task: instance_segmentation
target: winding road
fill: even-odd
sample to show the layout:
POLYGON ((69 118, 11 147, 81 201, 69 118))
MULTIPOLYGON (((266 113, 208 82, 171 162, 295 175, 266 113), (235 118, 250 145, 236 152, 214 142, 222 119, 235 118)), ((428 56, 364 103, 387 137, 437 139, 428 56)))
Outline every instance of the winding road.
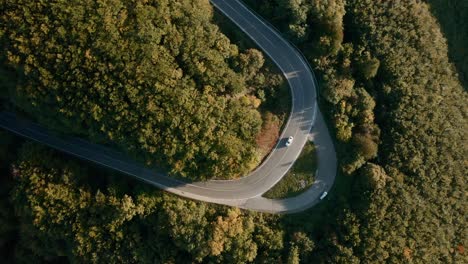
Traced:
POLYGON ((335 179, 337 163, 335 149, 322 115, 317 105, 317 88, 314 76, 304 57, 276 31, 248 8, 240 0, 209 0, 217 9, 230 19, 241 29, 272 59, 282 72, 287 80, 291 89, 292 99, 292 109, 279 141, 272 151, 260 166, 248 175, 242 178, 234 180, 213 180, 205 182, 186 182, 175 179, 162 172, 148 169, 115 151, 77 138, 69 138, 59 137, 38 125, 18 118, 14 114, 6 112, 0 113, 0 127, 32 140, 36 141, 72 155, 130 175, 162 189, 181 196, 202 201, 233 206, 256 211, 275 213, 290 213, 302 211, 318 203, 320 195, 331 188, 335 179), (274 186, 289 170, 299 155, 304 145, 309 140, 313 141, 317 149, 318 165, 314 184, 307 190, 296 197, 285 199, 267 199, 260 196, 274 186), (285 137, 294 136, 294 140, 290 147, 285 147, 285 137))

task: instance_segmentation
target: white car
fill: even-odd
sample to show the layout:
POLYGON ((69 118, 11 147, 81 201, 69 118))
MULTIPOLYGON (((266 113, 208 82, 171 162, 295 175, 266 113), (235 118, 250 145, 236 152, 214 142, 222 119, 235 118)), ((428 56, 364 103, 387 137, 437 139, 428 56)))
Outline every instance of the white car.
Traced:
POLYGON ((292 144, 293 138, 294 137, 290 136, 287 141, 285 145, 288 147, 289 146, 292 144))
POLYGON ((325 191, 325 193, 324 191, 320 197, 320 200, 322 200, 326 197, 328 193, 325 191))

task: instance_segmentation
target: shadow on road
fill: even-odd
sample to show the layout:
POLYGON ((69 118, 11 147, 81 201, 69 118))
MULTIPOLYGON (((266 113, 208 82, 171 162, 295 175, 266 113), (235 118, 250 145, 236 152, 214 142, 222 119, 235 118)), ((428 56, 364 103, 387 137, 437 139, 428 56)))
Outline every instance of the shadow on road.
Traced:
POLYGON ((187 180, 176 179, 167 175, 160 170, 153 168, 148 168, 138 162, 134 161, 127 155, 109 148, 78 138, 73 137, 59 136, 35 123, 17 118, 15 114, 4 112, 0 112, 0 127, 31 140, 44 144, 55 149, 84 160, 90 161, 101 166, 113 169, 125 174, 130 175, 138 179, 156 186, 162 189, 173 188, 192 183, 191 181, 187 180))

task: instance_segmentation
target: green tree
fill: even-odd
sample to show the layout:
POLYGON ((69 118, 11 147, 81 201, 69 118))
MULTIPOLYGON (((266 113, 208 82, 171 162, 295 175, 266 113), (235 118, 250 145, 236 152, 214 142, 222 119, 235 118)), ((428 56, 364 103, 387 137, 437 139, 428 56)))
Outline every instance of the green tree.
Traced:
POLYGON ((19 71, 21 79, 14 92, 12 103, 45 125, 64 133, 81 135, 101 144, 112 144, 149 165, 156 165, 176 175, 196 180, 213 178, 231 178, 243 174, 257 164, 255 137, 260 130, 262 120, 257 104, 239 106, 242 95, 252 96, 267 86, 274 90, 282 83, 264 80, 278 78, 265 67, 262 53, 253 48, 241 53, 212 21, 213 9, 208 0, 194 2, 189 0, 165 1, 77 1, 37 3, 23 0, 1 1, 0 30, 3 34, 1 44, 5 51, 8 64, 19 71))
MULTIPOLYGON (((67 161, 51 150, 28 143, 22 147, 17 165, 17 176, 11 198, 19 221, 19 238, 16 244, 16 261, 31 261, 40 262, 61 261, 94 263, 111 262, 149 263, 162 262, 229 262, 238 263, 254 261, 259 253, 263 259, 279 259, 283 246, 283 234, 278 225, 277 219, 270 216, 245 212, 238 209, 218 206, 182 199, 141 184, 111 181, 108 175, 98 175, 113 184, 102 184, 98 186, 91 186, 95 171, 84 164, 79 164, 75 161, 67 161), (123 188, 130 185, 134 188, 123 188)), ((0 215, 0 221, 7 219, 0 215)))
POLYGON ((365 79, 369 79, 374 78, 377 74, 378 70, 380 66, 380 61, 376 58, 372 57, 369 52, 363 52, 363 54, 357 59, 356 66, 357 70, 361 76, 365 79))
POLYGON ((299 250, 298 247, 294 246, 292 246, 289 253, 287 261, 287 264, 299 264, 300 262, 299 254, 299 250))

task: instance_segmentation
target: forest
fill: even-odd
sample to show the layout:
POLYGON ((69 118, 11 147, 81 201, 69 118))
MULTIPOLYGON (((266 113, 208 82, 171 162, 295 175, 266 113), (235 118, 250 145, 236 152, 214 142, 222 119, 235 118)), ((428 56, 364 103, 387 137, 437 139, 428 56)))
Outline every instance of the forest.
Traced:
POLYGON ((330 123, 334 128, 343 173, 342 177, 352 177, 349 191, 345 202, 339 201, 333 228, 321 235, 327 238, 315 252, 320 262, 335 263, 400 263, 404 262, 425 263, 464 263, 467 259, 463 249, 467 242, 465 219, 467 204, 464 198, 467 166, 465 158, 468 150, 466 142, 467 120, 467 95, 459 80, 457 70, 449 60, 447 42, 436 19, 432 16, 430 6, 419 1, 293 1, 278 1, 265 4, 261 1, 247 1, 252 7, 265 16, 302 49, 314 66, 321 82, 322 105, 328 112, 330 123))
POLYGON ((254 168, 262 158, 255 139, 262 131, 262 118, 268 111, 262 104, 277 104, 276 95, 282 88, 282 78, 268 67, 264 67, 265 60, 262 53, 255 49, 239 50, 212 21, 213 10, 208 1, 121 1, 66 1, 52 2, 16 0, 2 2, 1 39, 7 65, 21 71, 17 85, 10 92, 10 101, 21 111, 48 127, 64 133, 87 137, 95 142, 114 146, 151 166, 163 167, 176 176, 193 180, 239 177, 254 168))
MULTIPOLYGON (((0 255, 9 262, 28 263, 188 263, 467 263, 466 192, 468 109, 466 89, 462 84, 463 66, 455 58, 465 56, 456 39, 445 30, 451 9, 437 9, 437 1, 401 0, 396 1, 374 0, 277 0, 267 1, 245 0, 248 5, 268 20, 301 49, 314 68, 320 85, 320 106, 325 114, 334 137, 340 163, 340 175, 325 202, 303 213, 290 215, 269 215, 183 199, 134 181, 126 177, 15 137, 5 132, 0 132, 1 183, 0 188, 0 255)), ((1 76, 2 88, 13 81, 14 103, 26 113, 47 124, 53 125, 63 133, 79 124, 80 134, 86 134, 98 142, 116 141, 124 150, 129 137, 119 142, 119 135, 108 135, 105 127, 96 128, 97 124, 119 124, 109 118, 119 103, 140 98, 127 97, 138 79, 143 99, 163 93, 171 103, 181 107, 180 96, 171 99, 169 90, 180 88, 180 93, 192 91, 197 96, 192 109, 199 109, 204 101, 211 108, 217 100, 235 104, 238 95, 265 97, 265 106, 272 94, 267 81, 249 80, 246 76, 267 76, 271 70, 259 68, 254 55, 243 52, 215 59, 219 51, 211 50, 212 60, 205 61, 206 75, 190 69, 201 62, 187 45, 198 45, 196 41, 172 42, 175 31, 182 40, 191 35, 176 25, 171 33, 160 37, 152 30, 177 17, 168 27, 192 19, 203 28, 215 28, 212 18, 202 16, 214 13, 207 1, 129 1, 124 5, 168 6, 159 24, 131 29, 125 22, 119 30, 116 16, 100 16, 88 21, 100 33, 113 35, 100 38, 94 63, 86 64, 83 57, 73 55, 83 40, 77 32, 72 39, 56 36, 52 50, 69 41, 63 62, 46 63, 48 56, 56 56, 44 45, 39 45, 43 32, 35 21, 41 17, 30 13, 50 4, 2 0, 2 6, 14 20, 1 15, 0 32, 5 53, 1 56, 8 68, 2 74, 15 70, 17 77, 1 76), (174 58, 168 65, 153 65, 148 58, 133 59, 156 47, 161 48, 152 54, 174 58), (84 121, 91 105, 109 104, 100 119, 84 121), (89 90, 67 78, 89 78, 100 85, 89 90), (240 77, 243 89, 233 88, 235 79, 223 80, 222 73, 240 77), (141 47, 138 53, 125 49, 113 42, 141 47), (49 93, 65 100, 60 109, 55 109, 58 98, 45 98, 49 93), (162 45, 149 45, 144 36, 157 38, 162 45), (86 99, 87 105, 79 104, 90 91, 95 97, 86 99), (180 69, 182 76, 174 77, 171 68, 180 69), (158 84, 157 90, 147 91, 149 84, 158 84), (257 64, 248 75, 244 67, 257 64), (139 71, 129 65, 148 65, 139 71), (133 72, 142 78, 123 78, 133 72), (74 82, 73 91, 61 86, 74 82), (56 92, 46 93, 45 87, 53 87, 56 92), (22 19, 32 23, 20 27, 22 19), (173 50, 166 47, 165 41, 170 41, 173 50), (203 89, 214 81, 209 92, 203 89), (149 74, 161 71, 162 76, 149 74), (45 120, 50 115, 55 119, 45 120)), ((258 127, 252 133, 262 129, 261 110, 243 104, 231 112, 221 111, 213 123, 237 115, 253 115, 261 121, 241 125, 258 127)), ((72 14, 87 7, 69 0, 42 13, 72 14)), ((118 7, 119 1, 86 1, 104 6, 84 12, 89 15, 118 7)), ((190 167, 190 160, 177 173, 198 171, 205 176, 212 168, 206 160, 206 169, 190 167)), ((172 117, 185 111, 157 105, 152 115, 164 110, 172 117)), ((140 16, 153 14, 150 9, 140 9, 129 17, 136 22, 140 16)), ((50 26, 66 26, 75 16, 67 16, 50 26)), ((130 123, 136 109, 119 110, 130 123)), ((456 14, 467 13, 467 7, 460 4, 456 14)), ((164 120, 155 120, 150 126, 157 128, 164 120)), ((208 120, 210 112, 204 112, 204 120, 208 120)), ((48 31, 54 36, 60 31, 48 31)), ((164 163, 171 167, 171 159, 164 163)), ((134 134, 140 123, 135 123, 134 134)), ((228 37, 219 37, 229 43, 228 37)))

